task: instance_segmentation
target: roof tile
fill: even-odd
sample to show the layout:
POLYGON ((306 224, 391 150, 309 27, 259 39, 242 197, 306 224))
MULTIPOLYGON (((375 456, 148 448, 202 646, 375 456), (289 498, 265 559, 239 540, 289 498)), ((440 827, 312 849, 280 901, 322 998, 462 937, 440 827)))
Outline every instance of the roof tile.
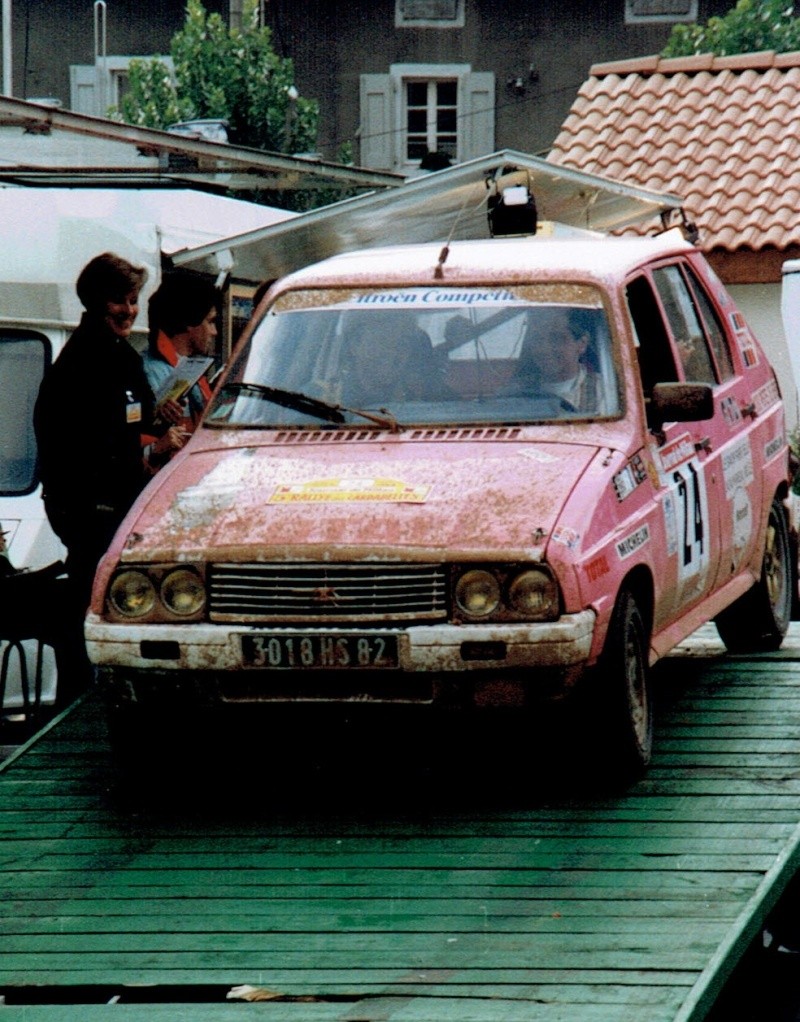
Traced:
POLYGON ((687 215, 698 222, 704 247, 730 249, 771 247, 782 249, 800 242, 800 218, 796 214, 800 201, 800 52, 781 54, 766 52, 719 58, 706 53, 697 57, 665 59, 658 56, 594 65, 554 143, 549 159, 594 173, 617 178, 629 184, 683 195, 687 215))

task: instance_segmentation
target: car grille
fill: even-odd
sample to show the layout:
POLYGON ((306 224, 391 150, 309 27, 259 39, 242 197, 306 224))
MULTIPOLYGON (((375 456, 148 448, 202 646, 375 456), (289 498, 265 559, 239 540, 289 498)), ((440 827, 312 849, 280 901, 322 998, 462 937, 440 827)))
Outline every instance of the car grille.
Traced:
POLYGON ((210 567, 208 577, 210 617, 212 621, 281 622, 349 621, 440 620, 446 617, 446 572, 443 565, 385 564, 216 564, 210 567))

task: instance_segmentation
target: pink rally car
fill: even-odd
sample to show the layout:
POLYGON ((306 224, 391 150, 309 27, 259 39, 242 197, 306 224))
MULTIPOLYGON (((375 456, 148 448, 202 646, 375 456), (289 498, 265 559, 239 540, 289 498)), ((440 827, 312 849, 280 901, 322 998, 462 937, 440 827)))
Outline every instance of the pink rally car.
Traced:
POLYGON ((232 703, 353 705, 418 704, 422 713, 537 712, 543 701, 564 696, 589 713, 604 759, 630 776, 648 764, 652 743, 651 665, 706 621, 713 620, 731 650, 765 650, 780 645, 790 618, 794 586, 793 547, 785 510, 790 474, 784 411, 775 374, 735 305, 700 253, 674 231, 655 238, 510 238, 453 243, 443 266, 438 245, 386 248, 337 256, 294 274, 275 285, 245 334, 200 429, 184 452, 159 474, 135 506, 99 569, 86 631, 90 654, 112 692, 117 718, 143 729, 171 705, 232 703))

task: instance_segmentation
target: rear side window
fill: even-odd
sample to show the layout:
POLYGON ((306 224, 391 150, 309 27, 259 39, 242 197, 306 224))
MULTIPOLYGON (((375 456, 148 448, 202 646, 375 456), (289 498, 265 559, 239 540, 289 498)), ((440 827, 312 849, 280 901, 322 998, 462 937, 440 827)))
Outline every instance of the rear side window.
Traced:
POLYGON ((727 380, 735 375, 732 361, 725 333, 715 310, 703 287, 691 268, 687 266, 686 270, 697 305, 715 361, 720 382, 727 380))
POLYGON ((0 330, 0 447, 0 496, 18 496, 32 491, 37 484, 36 447, 33 426, 33 410, 42 378, 50 360, 50 342, 45 336, 28 331, 16 331, 0 330))
POLYGON ((689 381, 713 384, 717 382, 713 361, 706 340, 696 303, 680 268, 676 264, 659 268, 653 271, 653 279, 664 309, 672 336, 682 365, 685 379, 689 381))

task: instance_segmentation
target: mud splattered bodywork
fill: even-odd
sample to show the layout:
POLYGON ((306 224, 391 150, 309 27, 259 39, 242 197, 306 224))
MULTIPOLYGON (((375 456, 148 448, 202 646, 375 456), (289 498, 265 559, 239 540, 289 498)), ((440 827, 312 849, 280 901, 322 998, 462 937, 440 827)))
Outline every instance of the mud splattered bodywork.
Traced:
POLYGON ((128 693, 181 693, 207 701, 437 703, 465 708, 518 707, 563 694, 613 649, 624 603, 640 649, 641 671, 698 626, 741 598, 761 576, 770 509, 786 495, 788 460, 781 400, 772 370, 730 298, 694 249, 673 237, 630 241, 521 239, 452 245, 444 271, 435 271, 439 249, 420 247, 344 255, 296 274, 276 286, 264 314, 248 329, 200 429, 184 452, 154 480, 132 511, 98 572, 86 633, 91 657, 128 693))

